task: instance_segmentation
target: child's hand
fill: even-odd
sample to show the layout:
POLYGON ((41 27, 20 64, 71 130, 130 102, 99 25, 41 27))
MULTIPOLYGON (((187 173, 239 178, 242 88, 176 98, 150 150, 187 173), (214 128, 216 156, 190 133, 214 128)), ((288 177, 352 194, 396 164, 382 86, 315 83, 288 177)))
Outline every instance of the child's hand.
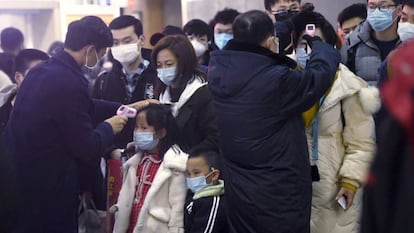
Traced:
POLYGON ((112 128, 114 134, 120 133, 119 132, 123 129, 126 124, 128 120, 129 119, 125 116, 114 116, 104 121, 110 124, 112 128))

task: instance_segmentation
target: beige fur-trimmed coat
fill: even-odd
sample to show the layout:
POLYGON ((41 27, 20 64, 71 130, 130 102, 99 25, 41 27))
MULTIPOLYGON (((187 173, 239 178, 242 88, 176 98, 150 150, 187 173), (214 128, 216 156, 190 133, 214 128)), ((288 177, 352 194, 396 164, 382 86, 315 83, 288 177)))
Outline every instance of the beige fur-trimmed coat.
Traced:
MULTIPOLYGON (((164 158, 155 176, 151 186, 147 194, 135 227, 133 233, 184 233, 183 212, 183 208, 187 191, 185 176, 186 164, 188 155, 180 150, 178 146, 174 145, 165 153, 164 158)), ((136 174, 138 165, 143 154, 139 151, 124 164, 124 169, 128 169, 127 170, 119 196, 117 204, 111 208, 115 213, 115 218, 114 233, 125 233, 128 229, 132 204, 134 199, 137 180, 136 174)))
MULTIPOLYGON (((320 182, 313 182, 312 208, 311 219, 311 233, 354 233, 359 232, 359 217, 361 209, 361 189, 356 192, 353 205, 345 212, 335 200, 336 195, 340 188, 340 182, 347 182, 359 188, 364 180, 375 150, 375 127, 372 115, 379 107, 378 91, 373 87, 368 87, 366 82, 352 73, 344 65, 340 65, 338 78, 334 83, 330 92, 324 101, 319 111, 318 138, 318 145, 319 157, 316 163, 319 170, 320 182)), ((307 134, 310 158, 312 162, 312 124, 307 130, 307 134)))

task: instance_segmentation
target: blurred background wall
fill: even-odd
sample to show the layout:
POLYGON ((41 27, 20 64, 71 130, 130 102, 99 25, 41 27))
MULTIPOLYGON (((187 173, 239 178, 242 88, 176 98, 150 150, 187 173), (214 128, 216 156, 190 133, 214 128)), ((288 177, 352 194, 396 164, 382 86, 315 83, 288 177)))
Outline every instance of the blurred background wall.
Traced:
MULTIPOLYGON (((166 25, 170 25, 181 26, 191 19, 196 18, 202 19, 208 23, 214 16, 216 12, 227 7, 236 9, 241 12, 253 9, 264 10, 263 0, 0 0, 0 30, 9 26, 13 26, 21 30, 25 36, 25 47, 30 48, 38 48, 46 51, 51 43, 56 40, 64 41, 67 25, 72 21, 86 15, 96 15, 101 17, 104 21, 109 23, 113 18, 123 14, 129 14, 141 19, 144 25, 144 34, 148 41, 152 34, 159 31, 166 25)), ((311 2, 316 6, 316 10, 324 14, 333 25, 336 26, 336 19, 339 12, 347 6, 357 2, 367 2, 364 0, 312 0, 302 2, 311 2)), ((145 44, 148 48, 149 43, 145 44)))

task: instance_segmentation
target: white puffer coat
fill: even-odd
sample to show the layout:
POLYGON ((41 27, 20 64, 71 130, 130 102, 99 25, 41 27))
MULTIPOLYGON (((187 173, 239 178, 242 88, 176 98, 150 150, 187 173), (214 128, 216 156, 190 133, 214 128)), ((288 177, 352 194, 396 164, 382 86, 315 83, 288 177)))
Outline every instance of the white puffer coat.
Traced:
MULTIPOLYGON (((174 145, 165 154, 163 160, 155 176, 151 186, 146 196, 138 218, 137 223, 133 231, 135 233, 184 233, 184 206, 187 189, 184 171, 185 173, 188 155, 180 150, 178 146, 174 145)), ((112 212, 116 211, 115 218, 114 233, 125 233, 128 229, 132 204, 135 194, 135 189, 137 182, 137 178, 136 174, 139 163, 141 159, 142 153, 138 152, 125 163, 124 167, 127 171, 118 199, 118 203, 110 209, 112 212)))
MULTIPOLYGON (((338 78, 334 83, 330 92, 324 101, 319 111, 318 142, 319 157, 316 163, 319 170, 320 182, 313 182, 313 188, 311 222, 311 233, 349 233, 358 232, 359 226, 359 215, 361 208, 361 190, 357 190, 353 205, 345 212, 335 200, 336 195, 340 189, 340 182, 347 182, 357 187, 361 186, 374 153, 375 145, 374 123, 372 113, 379 103, 378 91, 372 87, 367 88, 367 83, 347 69, 344 65, 340 65, 338 78)), ((312 125, 307 130, 310 159, 312 162, 312 125)))

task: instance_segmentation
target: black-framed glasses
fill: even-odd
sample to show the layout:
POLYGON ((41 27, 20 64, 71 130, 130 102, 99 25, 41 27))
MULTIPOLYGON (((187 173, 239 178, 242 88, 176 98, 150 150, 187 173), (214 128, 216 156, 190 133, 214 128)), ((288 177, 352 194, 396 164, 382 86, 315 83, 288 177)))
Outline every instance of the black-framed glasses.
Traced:
POLYGON ((378 5, 374 3, 371 3, 367 5, 368 10, 373 11, 377 9, 377 8, 381 11, 386 11, 392 9, 394 9, 398 6, 394 4, 395 5, 388 5, 386 4, 378 5))

